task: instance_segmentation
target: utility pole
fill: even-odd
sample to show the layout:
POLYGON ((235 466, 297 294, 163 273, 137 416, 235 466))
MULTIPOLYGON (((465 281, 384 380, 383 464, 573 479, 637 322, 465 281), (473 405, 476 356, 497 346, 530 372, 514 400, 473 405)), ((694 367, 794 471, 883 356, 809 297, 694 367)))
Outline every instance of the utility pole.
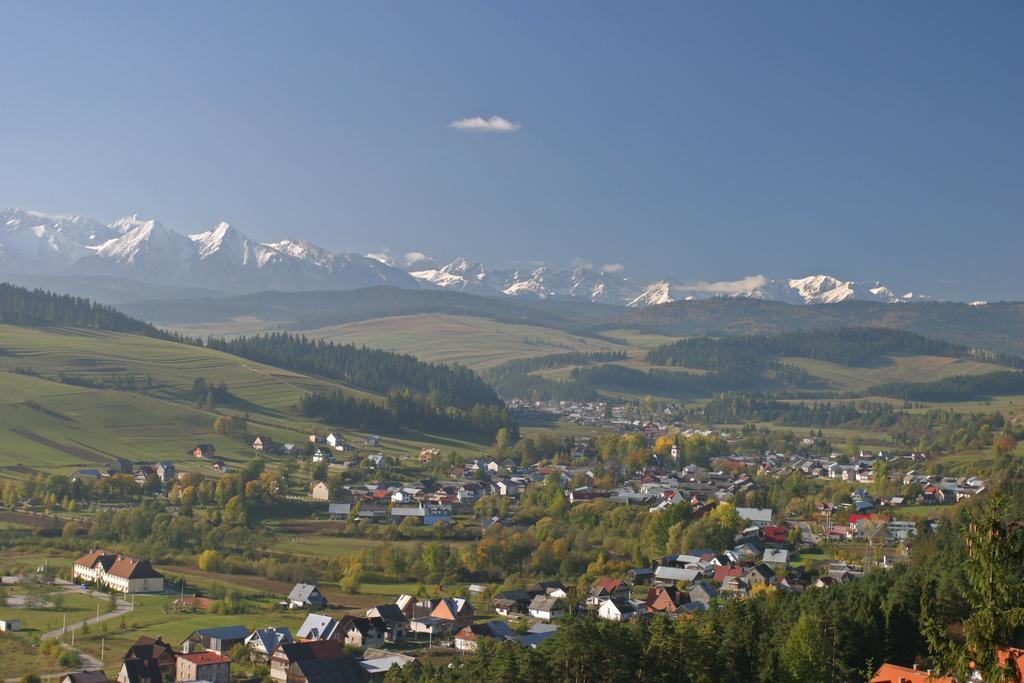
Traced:
POLYGON ((105 656, 105 638, 101 638, 101 655, 100 660, 101 666, 102 666, 105 656))
POLYGON ((63 636, 66 632, 66 612, 63 612, 62 615, 63 619, 62 624, 61 635, 63 636))

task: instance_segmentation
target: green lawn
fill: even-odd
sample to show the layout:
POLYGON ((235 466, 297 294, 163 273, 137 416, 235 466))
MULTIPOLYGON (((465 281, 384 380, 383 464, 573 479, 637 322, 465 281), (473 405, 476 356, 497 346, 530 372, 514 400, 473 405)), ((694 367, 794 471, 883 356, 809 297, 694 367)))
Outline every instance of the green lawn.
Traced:
MULTIPOLYGON (((208 349, 132 335, 65 328, 33 328, 0 324, 0 426, 4 437, 0 442, 0 477, 18 478, 44 471, 68 474, 82 468, 107 468, 117 456, 134 461, 172 460, 183 470, 209 470, 187 452, 196 442, 214 443, 220 457, 239 466, 255 455, 246 443, 214 433, 212 426, 218 414, 248 413, 250 433, 266 434, 280 442, 305 443, 308 433, 330 431, 332 427, 296 417, 291 409, 303 392, 343 386, 322 379, 273 368, 208 349), (198 375, 212 382, 226 382, 236 401, 212 410, 197 406, 187 395, 198 375), (152 385, 135 392, 80 387, 55 381, 59 372, 98 381, 133 372, 141 385, 151 376, 152 385), (40 376, 14 373, 14 368, 29 368, 40 376)), ((393 456, 412 456, 425 447, 455 450, 469 458, 484 453, 490 444, 478 437, 440 436, 410 432, 394 436, 385 435, 379 450, 393 456)), ((365 434, 344 431, 350 442, 361 444, 365 434)), ((347 394, 366 397, 373 395, 346 387, 347 394)))
MULTIPOLYGON (((104 601, 82 594, 58 590, 50 593, 39 595, 40 598, 55 605, 39 608, 19 608, 0 606, 0 619, 21 619, 24 629, 34 631, 37 637, 43 633, 59 628, 65 623, 69 624, 96 616, 98 606, 100 615, 109 611, 109 605, 104 601)), ((22 586, 5 587, 4 596, 24 596, 29 592, 22 586)))
POLYGON ((602 340, 575 336, 565 332, 543 327, 499 322, 483 318, 468 316, 420 314, 388 317, 333 326, 302 332, 307 335, 341 343, 350 343, 410 354, 427 361, 451 363, 456 362, 477 370, 497 365, 512 359, 552 354, 569 350, 596 351, 617 347, 602 340))

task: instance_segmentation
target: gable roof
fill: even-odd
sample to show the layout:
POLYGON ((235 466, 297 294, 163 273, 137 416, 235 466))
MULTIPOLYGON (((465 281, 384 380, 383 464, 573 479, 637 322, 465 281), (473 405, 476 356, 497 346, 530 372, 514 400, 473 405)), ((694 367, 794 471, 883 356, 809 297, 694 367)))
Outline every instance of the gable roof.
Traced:
POLYGON ((74 565, 89 568, 93 568, 98 560, 105 557, 116 559, 116 555, 100 550, 95 550, 75 560, 74 565))
POLYGON ((320 640, 328 639, 333 635, 339 624, 337 620, 327 615, 310 613, 305 620, 296 633, 296 636, 301 639, 320 640))
POLYGON ((431 616, 435 616, 441 618, 449 618, 454 619, 461 615, 466 613, 473 608, 465 598, 441 598, 431 612, 431 616))
POLYGON ((258 629, 248 636, 245 642, 248 644, 254 644, 259 642, 264 652, 269 653, 273 652, 280 644, 293 642, 294 639, 290 630, 286 627, 269 627, 262 629, 258 629))
POLYGON ((378 617, 389 623, 407 623, 408 619, 397 604, 393 603, 389 603, 376 606, 366 611, 368 615, 375 611, 378 617))
POLYGON ((353 629, 357 630, 361 635, 365 637, 373 630, 382 635, 387 630, 387 625, 385 621, 378 617, 364 617, 347 615, 341 619, 341 626, 343 630, 347 632, 353 629))
POLYGON ((110 568, 107 573, 113 576, 125 579, 134 579, 163 578, 163 576, 153 568, 148 560, 141 560, 125 557, 120 557, 110 568))
POLYGON ((175 653, 172 647, 160 638, 154 638, 142 635, 138 638, 134 644, 130 646, 123 659, 158 659, 163 656, 174 657, 175 653))
POLYGON ((251 633, 245 626, 239 625, 235 626, 226 626, 201 629, 194 631, 193 635, 201 637, 212 638, 223 640, 243 640, 251 633))
POLYGON ((70 673, 64 676, 61 680, 68 683, 109 683, 109 679, 103 671, 94 670, 92 671, 85 671, 70 673))
POLYGON ((716 566, 714 571, 713 580, 721 585, 728 577, 739 576, 743 574, 743 567, 720 566, 716 566))
POLYGON ((884 663, 868 683, 956 683, 952 677, 934 676, 929 672, 900 666, 888 663, 884 663))
POLYGON ((490 622, 469 625, 460 630, 456 635, 457 638, 461 639, 474 641, 482 637, 501 639, 514 635, 512 630, 504 621, 494 621, 490 622))
POLYGON ((296 666, 304 677, 307 683, 363 683, 369 680, 369 674, 362 668, 354 657, 348 655, 340 657, 327 659, 308 659, 296 661, 296 666))
POLYGON ((289 593, 288 600, 292 602, 306 603, 308 602, 325 603, 326 601, 320 593, 318 586, 315 584, 297 583, 289 593), (315 593, 316 599, 311 600, 315 593))
POLYGON ((699 569, 685 568, 678 568, 663 565, 656 569, 654 574, 656 579, 670 581, 678 581, 689 582, 695 580, 700 574, 699 569))
POLYGON ((551 611, 557 608, 562 599, 553 596, 543 595, 536 595, 531 601, 528 607, 529 610, 544 611, 551 611))
POLYGON ((178 658, 191 662, 199 666, 229 663, 233 660, 229 656, 207 651, 203 652, 178 655, 178 658))
POLYGON ((592 585, 590 592, 591 595, 599 595, 603 593, 611 594, 624 589, 625 585, 622 580, 603 577, 596 580, 592 585))
POLYGON ((162 681, 163 677, 156 659, 134 659, 122 661, 121 674, 118 678, 123 679, 129 683, 148 683, 162 681))
POLYGON ((312 659, 326 659, 339 658, 345 656, 344 646, 339 642, 332 640, 326 641, 314 641, 286 643, 279 646, 274 653, 275 658, 282 658, 290 662, 294 662, 312 659))

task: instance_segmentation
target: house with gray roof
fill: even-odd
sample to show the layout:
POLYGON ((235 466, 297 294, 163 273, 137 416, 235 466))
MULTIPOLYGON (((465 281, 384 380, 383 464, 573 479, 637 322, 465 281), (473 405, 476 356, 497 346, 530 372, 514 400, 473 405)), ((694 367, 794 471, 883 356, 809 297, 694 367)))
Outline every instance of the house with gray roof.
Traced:
POLYGON ((293 588, 288 597, 288 603, 289 609, 303 608, 305 607, 322 608, 326 606, 328 602, 321 592, 316 584, 297 583, 293 588))
POLYGON ((296 633, 296 637, 300 640, 337 640, 340 642, 344 642, 344 634, 339 633, 339 622, 335 619, 327 615, 317 614, 310 613, 307 617, 296 633))

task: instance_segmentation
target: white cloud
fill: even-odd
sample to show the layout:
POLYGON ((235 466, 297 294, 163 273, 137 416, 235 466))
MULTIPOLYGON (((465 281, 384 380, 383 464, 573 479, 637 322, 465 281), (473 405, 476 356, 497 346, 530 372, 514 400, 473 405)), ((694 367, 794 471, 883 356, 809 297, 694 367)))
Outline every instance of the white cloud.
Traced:
POLYGON ((411 251, 404 254, 404 261, 407 263, 411 263, 417 261, 423 260, 429 258, 427 255, 422 252, 416 251, 411 251))
POLYGON ((625 268, 623 264, 617 263, 610 263, 608 264, 602 265, 600 269, 602 273, 610 274, 622 272, 625 268))
POLYGON ((738 280, 709 282, 701 281, 683 284, 680 288, 686 291, 714 295, 729 295, 741 293, 764 285, 769 281, 764 275, 751 275, 738 280))
POLYGON ((517 123, 498 115, 494 115, 487 119, 478 116, 474 117, 459 119, 449 124, 450 127, 460 130, 468 130, 486 132, 515 132, 521 128, 521 124, 517 123))

